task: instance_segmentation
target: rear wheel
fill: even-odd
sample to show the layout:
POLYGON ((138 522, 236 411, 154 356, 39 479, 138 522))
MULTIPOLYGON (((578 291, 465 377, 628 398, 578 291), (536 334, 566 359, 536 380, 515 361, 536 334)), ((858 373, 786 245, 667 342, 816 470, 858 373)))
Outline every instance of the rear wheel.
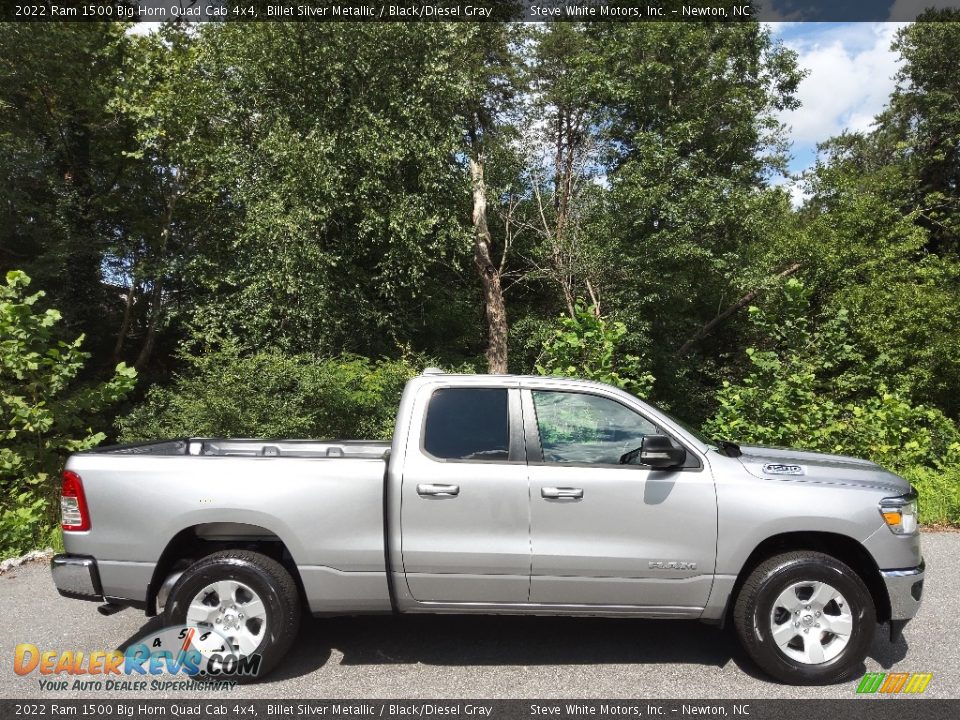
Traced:
POLYGON ((755 568, 741 588, 734 609, 734 619, 738 636, 748 655, 765 671, 780 681, 793 684, 824 684, 843 681, 859 669, 867 653, 875 631, 876 619, 874 603, 864 582, 850 567, 829 555, 811 551, 799 551, 772 557, 755 568))
POLYGON ((229 550, 210 554, 187 568, 172 589, 164 611, 166 622, 171 625, 190 625, 202 632, 209 631, 224 639, 224 652, 238 660, 253 660, 253 662, 228 663, 220 668, 219 676, 234 676, 238 679, 250 679, 263 676, 276 666, 292 645, 297 633, 300 617, 300 600, 295 583, 285 568, 273 559, 259 553, 245 550, 229 550))

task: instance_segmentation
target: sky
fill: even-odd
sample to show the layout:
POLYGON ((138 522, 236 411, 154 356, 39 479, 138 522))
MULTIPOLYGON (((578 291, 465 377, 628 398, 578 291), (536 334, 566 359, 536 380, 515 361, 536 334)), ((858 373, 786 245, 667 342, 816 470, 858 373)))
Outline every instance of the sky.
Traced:
MULTIPOLYGON (((812 166, 816 159, 816 144, 845 131, 869 131, 876 115, 882 111, 895 84, 894 78, 900 63, 899 56, 890 49, 895 33, 904 23, 883 22, 833 23, 809 23, 770 23, 771 30, 786 46, 797 52, 799 65, 809 72, 797 91, 801 106, 798 110, 781 113, 780 118, 786 125, 792 142, 789 168, 792 174, 799 174, 812 166)), ((779 181, 789 188, 795 205, 803 199, 802 185, 785 180, 779 181)))

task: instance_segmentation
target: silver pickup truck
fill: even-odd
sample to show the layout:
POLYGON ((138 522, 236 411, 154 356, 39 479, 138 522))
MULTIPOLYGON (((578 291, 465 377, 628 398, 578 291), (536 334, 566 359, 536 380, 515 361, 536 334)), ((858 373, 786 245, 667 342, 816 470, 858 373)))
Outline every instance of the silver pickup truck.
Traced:
POLYGON ((239 658, 258 656, 260 676, 276 665, 294 641, 303 609, 317 616, 371 613, 503 613, 693 619, 719 624, 731 622, 751 659, 778 681, 802 684, 837 682, 859 671, 879 622, 887 622, 893 640, 918 610, 924 579, 915 493, 906 481, 871 462, 842 456, 712 442, 634 396, 599 383, 557 378, 444 374, 430 369, 406 385, 392 442, 188 439, 106 447, 73 455, 66 464, 61 497, 65 552, 52 560, 53 579, 62 596, 102 601, 105 614, 127 605, 165 616, 166 623, 218 633, 239 658))

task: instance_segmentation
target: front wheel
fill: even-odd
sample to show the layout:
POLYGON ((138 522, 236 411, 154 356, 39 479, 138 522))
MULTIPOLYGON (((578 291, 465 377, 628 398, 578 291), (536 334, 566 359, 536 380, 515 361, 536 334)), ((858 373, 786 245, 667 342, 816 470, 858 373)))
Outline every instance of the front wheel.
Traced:
POLYGON ((186 625, 197 629, 201 640, 215 641, 212 648, 200 649, 206 660, 215 653, 222 657, 229 656, 229 661, 214 666, 213 671, 220 675, 246 680, 264 676, 283 658, 295 639, 300 621, 300 599, 294 580, 281 564, 260 553, 243 550, 228 550, 214 553, 203 558, 186 569, 173 588, 164 611, 168 625, 186 625))
POLYGON ((870 593, 860 577, 849 567, 832 556, 812 551, 798 551, 772 557, 754 569, 740 590, 734 608, 734 620, 738 636, 748 655, 766 672, 781 682, 808 685, 825 684, 843 681, 859 669, 871 644, 876 624, 876 612, 870 593))

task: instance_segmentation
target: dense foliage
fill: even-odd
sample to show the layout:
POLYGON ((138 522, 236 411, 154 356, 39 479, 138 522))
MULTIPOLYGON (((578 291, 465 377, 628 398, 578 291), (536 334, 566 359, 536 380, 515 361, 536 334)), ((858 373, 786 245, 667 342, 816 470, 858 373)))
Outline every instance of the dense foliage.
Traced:
MULTIPOLYGON (((956 442, 960 403, 960 89, 953 69, 960 46, 960 13, 931 10, 940 22, 904 26, 893 45, 903 59, 894 91, 871 131, 826 139, 807 181, 808 199, 797 209, 778 183, 789 152, 777 113, 795 106, 803 69, 760 23, 520 24, 232 23, 131 34, 123 24, 0 25, 0 271, 23 270, 63 314, 35 342, 56 349, 85 334, 86 363, 63 348, 66 392, 111 382, 117 363, 128 362, 141 376, 136 392, 110 411, 51 405, 56 436, 79 441, 104 432, 110 439, 181 435, 387 436, 402 380, 427 362, 448 367, 573 374, 620 384, 725 439, 798 445, 871 457, 910 477, 929 497, 921 504, 927 520, 960 523, 956 442)), ((37 542, 31 522, 41 508, 23 489, 55 473, 62 443, 40 464, 7 469, 1 493, 25 536, 4 541, 11 548, 37 542)), ((4 302, 23 307, 22 276, 14 275, 4 302)), ((23 454, 17 435, 1 442, 5 453, 23 454)))
POLYGON ((398 403, 405 382, 423 369, 423 362, 409 357, 374 362, 358 356, 322 357, 306 353, 293 355, 271 349, 244 354, 231 344, 224 348, 181 357, 184 372, 176 374, 169 385, 151 387, 143 402, 119 422, 122 440, 131 441, 162 437, 359 438, 390 439, 398 403))
POLYGON ((642 358, 624 351, 624 344, 629 331, 623 322, 604 320, 596 306, 585 309, 577 302, 572 317, 565 315, 558 317, 558 326, 544 343, 542 352, 535 369, 541 375, 564 376, 594 380, 622 388, 641 398, 648 397, 655 379, 646 369, 642 358))
POLYGON ((751 319, 759 330, 765 347, 750 347, 745 350, 752 369, 738 385, 727 381, 717 395, 718 412, 705 423, 704 431, 717 438, 736 438, 743 442, 785 447, 799 447, 871 458, 894 471, 902 471, 918 467, 937 467, 960 459, 960 432, 941 410, 912 403, 906 389, 890 387, 849 340, 849 321, 844 310, 829 318, 809 318, 809 293, 799 281, 791 279, 785 284, 779 316, 771 317, 757 307, 750 307, 751 319))
POLYGON ((122 363, 117 366, 112 376, 103 382, 77 383, 78 375, 90 355, 80 349, 84 339, 82 335, 69 342, 55 340, 55 328, 62 318, 58 310, 39 308, 44 292, 26 294, 31 279, 21 271, 10 271, 0 289, 0 463, 0 552, 4 555, 19 553, 52 541, 59 495, 59 472, 66 454, 95 446, 105 438, 104 432, 94 430, 91 425, 105 424, 106 418, 98 415, 129 393, 135 384, 136 371, 122 363))

